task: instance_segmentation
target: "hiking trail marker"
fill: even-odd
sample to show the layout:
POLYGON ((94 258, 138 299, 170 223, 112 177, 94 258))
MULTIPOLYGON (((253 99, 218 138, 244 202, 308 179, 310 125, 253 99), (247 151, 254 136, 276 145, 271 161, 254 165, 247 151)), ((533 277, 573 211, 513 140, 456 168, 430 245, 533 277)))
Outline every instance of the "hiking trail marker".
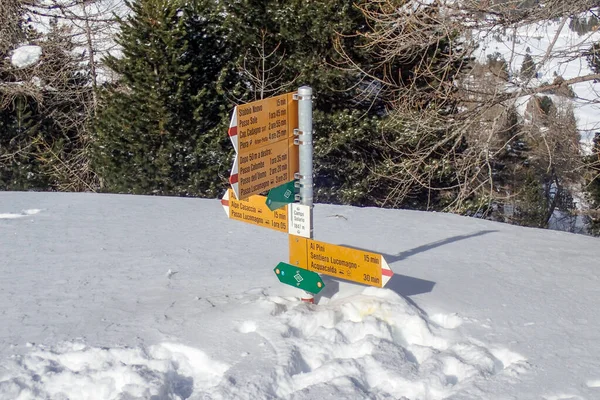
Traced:
POLYGON ((295 180, 286 183, 270 190, 267 196, 266 203, 270 210, 275 210, 285 206, 292 203, 296 201, 296 181, 295 180))
POLYGON ((229 180, 237 199, 241 200, 279 186, 293 179, 295 174, 298 170, 298 146, 294 144, 294 130, 298 128, 298 101, 294 99, 294 93, 288 93, 282 95, 236 106, 233 113, 228 133, 236 152, 236 156, 229 180))
POLYGON ((306 238, 312 238, 313 231, 312 222, 312 208, 309 206, 297 203, 293 203, 288 206, 289 226, 289 233, 293 235, 300 236, 306 238))
POLYGON ((292 265, 312 271, 371 286, 384 287, 394 274, 382 255, 362 250, 322 242, 306 238, 289 235, 289 261, 292 265))
POLYGON ((290 285, 314 294, 319 293, 325 286, 319 274, 305 269, 301 268, 282 262, 281 262, 275 267, 274 271, 280 282, 290 285))

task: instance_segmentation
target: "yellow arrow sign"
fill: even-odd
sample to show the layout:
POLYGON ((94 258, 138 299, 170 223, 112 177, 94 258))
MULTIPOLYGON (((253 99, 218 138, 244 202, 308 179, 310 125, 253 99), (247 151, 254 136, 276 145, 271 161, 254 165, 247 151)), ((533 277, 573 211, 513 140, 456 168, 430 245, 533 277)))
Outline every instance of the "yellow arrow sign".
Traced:
POLYGON ((237 200, 230 188, 222 198, 221 202, 229 218, 249 223, 287 233, 288 231, 288 212, 286 207, 279 210, 271 211, 266 204, 266 197, 257 195, 251 196, 246 200, 237 200))
POLYGON ((382 255, 370 252, 322 242, 293 235, 289 235, 290 264, 304 269, 371 286, 384 287, 393 275, 393 271, 389 267, 382 255))
POLYGON ((237 122, 238 148, 235 150, 240 152, 253 150, 268 144, 289 138, 293 138, 293 129, 298 127, 294 123, 297 119, 297 101, 293 100, 293 93, 285 94, 237 106, 236 110, 237 114, 237 122))
POLYGON ((297 172, 297 168, 294 170, 291 160, 293 155, 298 153, 298 148, 294 145, 292 140, 282 140, 253 150, 240 152, 238 156, 239 163, 238 168, 238 199, 245 199, 252 195, 267 191, 289 181, 294 179, 294 172, 297 172))
POLYGON ((298 102, 293 99, 293 92, 242 105, 236 107, 230 124, 229 135, 238 155, 230 176, 230 182, 238 199, 245 199, 252 195, 261 193, 294 179, 294 173, 298 172, 298 148, 294 144, 294 129, 298 127, 298 102))

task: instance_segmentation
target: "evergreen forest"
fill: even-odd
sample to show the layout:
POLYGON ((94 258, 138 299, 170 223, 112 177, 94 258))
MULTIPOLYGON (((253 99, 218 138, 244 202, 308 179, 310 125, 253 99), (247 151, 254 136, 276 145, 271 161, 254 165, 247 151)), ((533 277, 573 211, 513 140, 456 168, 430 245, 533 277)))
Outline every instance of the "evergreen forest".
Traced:
POLYGON ((572 85, 584 83, 595 86, 600 79, 600 41, 596 36, 599 9, 594 1, 564 1, 538 0, 515 2, 493 0, 486 6, 475 0, 421 2, 410 0, 233 0, 100 0, 42 1, 3 0, 0 10, 0 191, 78 191, 215 198, 226 190, 234 152, 227 134, 233 108, 238 105, 293 91, 304 84, 313 87, 315 202, 449 212, 526 226, 563 229, 600 236, 600 129, 581 131, 573 101, 583 101, 572 85), (520 66, 500 52, 480 57, 483 38, 503 40, 523 27, 547 23, 584 40, 585 45, 572 50, 568 56, 586 66, 580 76, 544 75, 545 67, 557 49, 552 40, 541 56, 528 49, 518 56, 520 66), (16 64, 13 57, 21 46, 38 46, 42 55, 32 64, 16 64))

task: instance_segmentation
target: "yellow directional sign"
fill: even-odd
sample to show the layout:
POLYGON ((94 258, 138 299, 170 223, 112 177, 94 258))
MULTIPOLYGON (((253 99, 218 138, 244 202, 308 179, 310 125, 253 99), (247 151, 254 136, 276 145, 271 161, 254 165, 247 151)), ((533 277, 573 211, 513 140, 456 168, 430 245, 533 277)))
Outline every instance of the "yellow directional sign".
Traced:
POLYGON ((393 274, 383 256, 379 254, 318 241, 297 236, 289 235, 290 264, 312 271, 372 286, 383 287, 387 284, 393 274))
POLYGON ((237 106, 232 119, 229 130, 229 135, 238 155, 237 162, 234 166, 230 178, 230 182, 238 199, 245 199, 252 195, 259 194, 294 179, 294 173, 298 172, 298 149, 294 142, 294 131, 298 126, 298 120, 297 101, 293 99, 293 92, 282 95, 237 106))
POLYGON ((297 127, 297 101, 293 100, 293 92, 237 106, 237 122, 238 148, 239 152, 248 151, 288 138, 293 138, 293 129, 297 127))
POLYGON ((263 192, 294 179, 294 172, 290 162, 290 153, 299 151, 292 141, 281 140, 247 152, 240 152, 238 156, 239 157, 238 172, 238 187, 240 199, 245 199, 249 196, 263 192))
POLYGON ((288 214, 287 207, 279 210, 271 211, 266 204, 266 196, 251 196, 246 200, 237 200, 233 194, 233 190, 229 189, 222 198, 221 202, 229 218, 249 223, 287 233, 288 231, 288 214))

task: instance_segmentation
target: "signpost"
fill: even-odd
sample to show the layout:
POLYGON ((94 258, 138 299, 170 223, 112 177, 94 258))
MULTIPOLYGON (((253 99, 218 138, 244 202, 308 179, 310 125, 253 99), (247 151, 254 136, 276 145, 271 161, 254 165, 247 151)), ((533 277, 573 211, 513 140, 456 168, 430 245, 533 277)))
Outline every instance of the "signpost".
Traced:
POLYGON ((305 86, 299 88, 297 93, 290 93, 237 106, 234 111, 228 133, 236 152, 229 180, 231 187, 222 198, 221 202, 229 218, 288 233, 289 237, 289 263, 280 262, 274 270, 280 282, 296 287, 304 291, 302 301, 313 302, 313 295, 321 291, 325 285, 318 274, 323 274, 371 286, 384 287, 394 274, 381 254, 313 240, 313 164, 312 88, 305 86), (268 197, 258 195, 269 190, 268 197))
MULTIPOLYGON (((307 238, 313 238, 312 222, 313 196, 313 139, 312 98, 312 88, 307 86, 303 86, 298 89, 298 136, 295 142, 298 143, 299 151, 299 170, 297 176, 299 183, 299 200, 308 218, 308 230, 304 232, 307 238)), ((310 293, 305 291, 305 296, 301 297, 301 301, 310 303, 314 303, 314 298, 310 293)))
POLYGON ((274 211, 269 210, 265 203, 265 197, 257 195, 251 196, 246 200, 237 200, 233 194, 233 189, 228 189, 221 201, 226 213, 229 218, 249 223, 287 233, 289 232, 288 216, 288 212, 287 208, 274 211))
POLYGON ((298 149, 294 142, 294 130, 298 125, 298 118, 297 103, 292 92, 242 105, 236 106, 233 114, 228 133, 237 154, 230 178, 230 183, 237 199, 245 199, 252 195, 258 194, 281 185, 293 179, 294 175, 298 170, 298 149))
POLYGON ((379 254, 318 241, 290 235, 289 244, 290 264, 312 271, 371 286, 384 287, 394 274, 383 257, 379 254))
POLYGON ((314 294, 319 293, 325 286, 325 285, 317 273, 282 262, 280 262, 274 270, 280 282, 290 285, 314 294))

